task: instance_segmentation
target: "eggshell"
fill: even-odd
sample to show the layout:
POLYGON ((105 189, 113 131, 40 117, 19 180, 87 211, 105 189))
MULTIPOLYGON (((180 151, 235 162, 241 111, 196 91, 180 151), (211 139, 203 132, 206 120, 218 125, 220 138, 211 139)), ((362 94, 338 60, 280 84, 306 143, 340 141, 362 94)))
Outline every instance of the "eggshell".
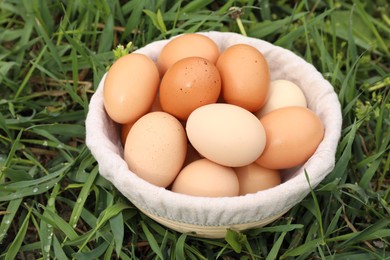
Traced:
POLYGON ((206 158, 222 165, 234 167, 240 167, 254 162, 264 150, 266 138, 264 128, 256 116, 241 107, 229 104, 220 103, 216 103, 203 106, 198 108, 192 112, 187 121, 186 128, 188 139, 197 151, 206 158))
MULTIPOLYGON (((120 130, 121 140, 122 145, 124 145, 126 141, 127 136, 131 128, 135 122, 131 122, 129 123, 123 124, 120 126, 120 130)), ((149 108, 149 112, 162 111, 161 105, 160 104, 159 97, 160 96, 156 95, 155 99, 150 109, 149 108)))
POLYGON ((135 122, 130 131, 127 137, 124 149, 124 158, 128 165, 129 169, 141 178, 157 186, 166 187, 173 181, 181 169, 185 159, 187 146, 187 141, 184 129, 179 121, 171 115, 164 112, 158 111, 149 113, 145 115, 135 122))
POLYGON ((207 159, 200 159, 184 167, 177 177, 172 186, 172 191, 175 192, 194 196, 213 197, 218 197, 237 196, 239 192, 239 185, 237 175, 232 168, 217 164, 207 159))
POLYGON ((208 37, 204 35, 194 33, 190 33, 181 35, 170 40, 162 49, 157 60, 157 64, 162 77, 168 68, 178 61, 184 58, 191 57, 201 57, 206 59, 215 64, 218 58, 220 53, 219 48, 215 43, 215 42, 208 37))
POLYGON ((267 62, 260 51, 250 45, 244 44, 236 44, 227 48, 219 57, 216 65, 220 73, 222 81, 222 95, 224 100, 228 103, 240 106, 252 112, 259 110, 265 102, 268 94, 270 81, 270 71, 267 62))
POLYGON ((254 114, 259 118, 272 111, 278 108, 290 106, 298 106, 307 107, 307 104, 305 96, 302 90, 294 83, 290 81, 281 79, 279 80, 271 81, 268 97, 263 107, 254 114))
POLYGON ((256 161, 261 166, 272 169, 285 169, 297 166, 308 160, 313 154, 322 140, 324 135, 324 126, 319 117, 312 111, 307 108, 301 107, 283 107, 275 110, 265 115, 260 120, 265 130, 267 139, 265 148, 262 154, 256 161))
POLYGON ((261 166, 255 163, 253 163, 242 167, 234 168, 238 178, 240 189, 239 195, 243 195, 251 193, 255 193, 259 191, 271 188, 276 186, 281 183, 281 176, 279 170, 268 169, 261 166))
POLYGON ((124 124, 134 122, 143 115, 147 113, 155 98, 160 82, 159 72, 155 64, 150 58, 145 55, 136 53, 131 53, 120 58, 110 67, 104 82, 104 106, 110 118, 118 123, 124 124))
POLYGON ((197 57, 189 57, 180 60, 171 66, 165 74, 161 82, 160 89, 160 101, 162 109, 182 120, 186 120, 191 112, 197 108, 204 105, 216 102, 219 96, 221 88, 221 81, 219 73, 215 65, 203 58, 197 57))

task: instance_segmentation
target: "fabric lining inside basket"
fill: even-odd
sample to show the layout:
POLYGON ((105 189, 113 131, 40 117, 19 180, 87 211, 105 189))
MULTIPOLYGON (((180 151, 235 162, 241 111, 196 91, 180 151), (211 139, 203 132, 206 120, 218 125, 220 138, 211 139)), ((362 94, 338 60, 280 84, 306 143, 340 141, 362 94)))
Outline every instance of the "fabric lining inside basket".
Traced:
MULTIPOLYGON (((325 126, 325 136, 315 153, 304 165, 285 172, 285 181, 276 187, 253 194, 243 196, 218 198, 195 197, 174 193, 168 190, 154 186, 141 179, 127 169, 127 165, 123 158, 123 152, 116 124, 107 116, 103 104, 103 98, 104 76, 102 79, 97 90, 91 99, 86 122, 86 143, 99 165, 100 174, 114 185, 124 196, 147 212, 158 217, 187 224, 203 226, 228 226, 238 224, 256 222, 267 219, 286 211, 298 203, 311 191, 304 171, 306 170, 312 187, 316 187, 334 167, 336 149, 340 137, 342 120, 339 100, 333 88, 314 67, 295 54, 290 51, 261 40, 243 36, 235 33, 205 32, 204 34, 216 42, 222 52, 226 47, 239 43, 249 44, 260 50, 265 57, 270 67, 272 80, 281 79, 289 80, 301 87, 307 99, 308 107, 320 117, 325 126)), ((156 61, 160 50, 170 40, 162 40, 150 44, 135 51, 144 54, 156 61)))

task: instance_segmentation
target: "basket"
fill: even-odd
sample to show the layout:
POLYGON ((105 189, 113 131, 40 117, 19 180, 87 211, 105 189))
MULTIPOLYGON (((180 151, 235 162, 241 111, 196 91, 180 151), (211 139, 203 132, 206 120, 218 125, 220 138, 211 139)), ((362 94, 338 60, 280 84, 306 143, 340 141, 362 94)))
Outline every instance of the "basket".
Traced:
MULTIPOLYGON (((240 231, 263 226, 273 222, 287 212, 309 194, 310 190, 318 185, 334 167, 336 151, 341 132, 342 118, 339 100, 331 84, 310 64, 289 50, 273 45, 265 41, 240 35, 235 33, 217 32, 202 32, 216 42, 222 52, 226 48, 234 44, 243 43, 251 45, 261 51, 269 65, 271 73, 271 80, 282 79, 289 80, 300 86, 307 99, 308 107, 318 115, 324 124, 325 130, 324 138, 311 158, 301 166, 289 170, 283 173, 283 183, 273 188, 242 196, 214 198, 204 197, 196 197, 172 192, 164 188, 157 187, 145 181, 129 170, 127 165, 123 158, 123 150, 120 140, 117 124, 112 121, 106 113, 103 104, 103 91, 105 75, 101 81, 90 101, 88 114, 86 120, 86 143, 92 154, 98 162, 100 175, 109 181, 132 203, 142 212, 159 223, 178 232, 187 233, 195 236, 211 238, 221 238, 225 236, 227 229, 240 231), (305 170, 309 176, 310 186, 305 175, 305 170)), ((144 54, 156 61, 161 48, 170 40, 162 40, 151 43, 135 52, 144 54)))

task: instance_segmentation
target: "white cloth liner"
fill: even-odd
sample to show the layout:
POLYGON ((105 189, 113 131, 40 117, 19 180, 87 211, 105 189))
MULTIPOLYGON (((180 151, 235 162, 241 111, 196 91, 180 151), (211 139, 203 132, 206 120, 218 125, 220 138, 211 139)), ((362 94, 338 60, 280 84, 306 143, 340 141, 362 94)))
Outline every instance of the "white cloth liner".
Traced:
MULTIPOLYGON (((310 189, 303 170, 306 169, 312 187, 316 187, 334 167, 336 149, 340 137, 342 121, 340 104, 337 96, 333 88, 312 65, 290 51, 261 40, 243 36, 235 33, 207 32, 201 34, 206 35, 216 42, 222 52, 226 48, 234 44, 243 43, 252 45, 262 52, 270 67, 272 80, 281 79, 289 80, 301 87, 307 99, 308 107, 320 117, 325 126, 325 136, 315 153, 303 166, 288 174, 288 180, 274 188, 243 196, 218 198, 196 197, 174 193, 166 189, 157 187, 141 179, 129 170, 126 163, 123 159, 123 150, 120 144, 118 128, 109 118, 105 112, 103 104, 103 90, 104 76, 102 79, 97 90, 90 100, 89 110, 86 120, 86 143, 99 165, 100 174, 109 181, 126 197, 132 202, 151 214, 178 222, 203 226, 216 226, 249 223, 271 217, 291 208, 309 194, 310 189)), ((157 41, 137 50, 136 52, 145 54, 155 61, 162 47, 166 44, 168 40, 157 41)))

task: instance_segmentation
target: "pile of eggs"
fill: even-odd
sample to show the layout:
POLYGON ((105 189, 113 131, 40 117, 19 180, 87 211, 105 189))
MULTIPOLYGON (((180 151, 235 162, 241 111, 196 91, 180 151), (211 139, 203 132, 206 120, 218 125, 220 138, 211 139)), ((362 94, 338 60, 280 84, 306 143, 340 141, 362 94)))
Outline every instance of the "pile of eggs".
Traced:
POLYGON ((281 79, 272 81, 267 61, 259 50, 247 44, 238 44, 227 47, 222 53, 213 40, 203 34, 183 34, 168 41, 159 54, 156 62, 147 56, 139 53, 128 54, 116 60, 107 73, 104 83, 104 107, 109 117, 121 126, 121 140, 124 147, 124 158, 130 170, 141 178, 157 186, 188 195, 208 197, 239 196, 274 187, 282 182, 282 170, 300 166, 311 157, 324 137, 324 127, 319 117, 308 108, 304 94, 298 86, 290 81, 281 79))

